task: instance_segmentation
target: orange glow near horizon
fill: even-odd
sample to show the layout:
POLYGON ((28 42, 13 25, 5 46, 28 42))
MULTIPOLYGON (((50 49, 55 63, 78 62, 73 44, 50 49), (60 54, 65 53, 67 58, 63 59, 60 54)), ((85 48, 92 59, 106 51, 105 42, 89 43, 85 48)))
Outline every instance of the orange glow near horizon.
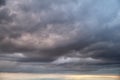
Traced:
POLYGON ((37 74, 27 73, 29 74, 25 73, 0 73, 0 79, 3 80, 41 80, 45 79, 45 80, 49 78, 49 79, 58 80, 56 79, 61 80, 119 80, 120 76, 112 75, 80 75, 76 74, 78 75, 66 74, 37 74))

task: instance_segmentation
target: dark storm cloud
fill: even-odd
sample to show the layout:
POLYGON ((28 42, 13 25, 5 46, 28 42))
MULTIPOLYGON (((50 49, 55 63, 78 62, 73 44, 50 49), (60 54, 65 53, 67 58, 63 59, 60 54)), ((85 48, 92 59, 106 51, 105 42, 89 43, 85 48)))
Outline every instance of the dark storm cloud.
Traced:
MULTIPOLYGON (((71 71, 69 70, 78 71, 76 70, 92 71, 96 70, 101 69, 99 66, 106 64, 105 67, 108 63, 109 65, 116 64, 120 64, 119 60, 120 54, 119 48, 120 48, 120 34, 119 30, 120 11, 119 1, 117 0, 109 0, 109 3, 105 0, 97 1, 99 0, 43 0, 19 0, 21 1, 15 0, 7 0, 7 2, 5 5, 0 7, 0 60, 10 61, 10 63, 13 61, 17 61, 18 63, 29 62, 43 62, 47 64, 44 66, 53 66, 58 69, 60 70, 64 69, 62 70, 71 71), (87 66, 89 65, 92 67, 84 67, 87 66)), ((4 0, 0 0, 0 5, 2 5, 4 0)), ((21 68, 24 72, 24 65, 21 66, 21 68)), ((33 67, 32 64, 31 65, 30 69, 33 67)))
MULTIPOLYGON (((6 0, 0 0, 0 26, 2 27, 1 23, 2 25, 2 23, 6 24, 12 21, 12 17, 14 17, 10 14, 10 10, 9 9, 5 7, 6 3, 6 0)), ((0 31, 1 31, 1 30, 0 29, 0 31)))
POLYGON ((9 15, 10 11, 9 13, 9 9, 5 9, 5 8, 1 10, 0 11, 0 23, 2 24, 3 23, 7 23, 12 21, 12 15, 9 15))
POLYGON ((0 6, 3 5, 5 5, 6 0, 0 0, 0 6))

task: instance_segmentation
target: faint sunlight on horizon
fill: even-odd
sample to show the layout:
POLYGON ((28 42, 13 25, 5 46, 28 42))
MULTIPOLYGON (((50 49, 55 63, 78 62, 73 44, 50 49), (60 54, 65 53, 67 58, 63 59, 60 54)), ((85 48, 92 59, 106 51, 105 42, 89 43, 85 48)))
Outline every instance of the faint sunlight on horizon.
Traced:
POLYGON ((120 78, 120 76, 114 75, 83 75, 75 74, 77 75, 73 74, 74 75, 70 74, 40 74, 26 73, 0 73, 0 79, 3 80, 119 80, 120 78))

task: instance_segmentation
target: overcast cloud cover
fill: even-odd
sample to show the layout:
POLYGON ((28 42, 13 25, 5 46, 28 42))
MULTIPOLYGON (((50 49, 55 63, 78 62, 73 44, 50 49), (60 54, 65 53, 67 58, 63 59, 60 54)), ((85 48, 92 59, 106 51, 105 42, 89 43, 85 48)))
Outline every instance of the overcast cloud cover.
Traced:
POLYGON ((120 0, 0 0, 0 72, 32 72, 47 73, 51 72, 60 73, 58 72, 64 73, 68 72, 75 73, 90 73, 113 74, 118 74, 120 69, 120 12, 120 0))

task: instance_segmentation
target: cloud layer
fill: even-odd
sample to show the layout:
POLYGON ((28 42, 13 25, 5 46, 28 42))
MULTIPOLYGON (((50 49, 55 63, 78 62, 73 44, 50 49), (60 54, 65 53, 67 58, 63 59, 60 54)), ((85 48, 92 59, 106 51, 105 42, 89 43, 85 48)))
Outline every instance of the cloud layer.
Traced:
POLYGON ((119 52, 120 44, 120 31, 119 33, 120 27, 120 21, 119 23, 120 15, 120 8, 119 4, 120 4, 119 0, 109 0, 109 2, 105 0, 97 1, 99 0, 43 0, 6 0, 0 0, 0 61, 0 71, 7 71, 37 72, 43 72, 38 70, 42 69, 45 70, 49 67, 51 72, 57 71, 61 71, 65 72, 70 71, 76 72, 81 71, 89 72, 87 71, 95 71, 106 68, 106 66, 116 68, 120 66, 120 50, 119 52), (33 67, 34 71, 30 71, 33 67), (5 69, 4 66, 9 66, 5 69), (37 66, 33 66, 34 63, 37 66))

